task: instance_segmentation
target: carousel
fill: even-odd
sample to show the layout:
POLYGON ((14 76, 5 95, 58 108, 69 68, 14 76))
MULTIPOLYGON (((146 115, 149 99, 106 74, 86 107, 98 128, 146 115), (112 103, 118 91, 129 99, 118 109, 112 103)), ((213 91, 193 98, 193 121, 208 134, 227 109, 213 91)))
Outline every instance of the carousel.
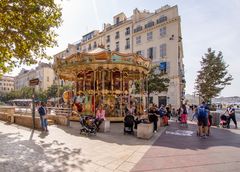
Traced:
POLYGON ((70 94, 66 93, 69 98, 69 104, 73 109, 73 111, 77 111, 77 115, 86 114, 95 116, 96 109, 100 104, 105 109, 106 117, 111 121, 121 121, 125 115, 126 109, 130 103, 133 103, 139 113, 143 113, 143 98, 145 93, 144 86, 146 78, 150 70, 151 64, 151 60, 145 58, 140 55, 131 53, 126 54, 99 48, 87 53, 85 52, 73 54, 65 58, 55 58, 54 69, 59 78, 66 81, 70 81, 74 83, 74 90, 71 91, 70 94), (137 84, 138 89, 135 88, 137 84))

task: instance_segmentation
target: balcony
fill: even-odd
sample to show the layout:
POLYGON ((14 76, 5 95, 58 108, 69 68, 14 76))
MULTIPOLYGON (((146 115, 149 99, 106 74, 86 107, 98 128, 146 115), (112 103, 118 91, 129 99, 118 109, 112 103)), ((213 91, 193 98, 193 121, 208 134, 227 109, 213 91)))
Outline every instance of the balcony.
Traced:
POLYGON ((152 22, 154 21, 150 22, 145 25, 145 29, 149 28, 153 26, 154 26, 154 22, 152 22))
POLYGON ((167 16, 163 16, 158 19, 157 20, 157 24, 167 21, 167 16))
POLYGON ((137 27, 135 30, 134 28, 134 33, 138 32, 142 30, 142 26, 137 27))

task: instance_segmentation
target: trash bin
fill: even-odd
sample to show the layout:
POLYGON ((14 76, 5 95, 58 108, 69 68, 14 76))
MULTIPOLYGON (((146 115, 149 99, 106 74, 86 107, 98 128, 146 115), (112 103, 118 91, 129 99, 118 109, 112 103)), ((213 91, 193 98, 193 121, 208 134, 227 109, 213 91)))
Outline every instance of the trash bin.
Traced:
POLYGON ((210 115, 212 115, 212 126, 219 126, 220 122, 220 112, 214 111, 210 111, 210 115))

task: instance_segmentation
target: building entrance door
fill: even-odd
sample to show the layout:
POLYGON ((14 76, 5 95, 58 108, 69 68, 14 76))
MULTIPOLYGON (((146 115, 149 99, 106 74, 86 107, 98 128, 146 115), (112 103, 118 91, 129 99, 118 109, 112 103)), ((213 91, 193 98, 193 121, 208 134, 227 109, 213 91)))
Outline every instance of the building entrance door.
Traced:
POLYGON ((158 106, 160 107, 162 105, 166 106, 167 104, 167 97, 165 96, 159 96, 158 99, 158 106))

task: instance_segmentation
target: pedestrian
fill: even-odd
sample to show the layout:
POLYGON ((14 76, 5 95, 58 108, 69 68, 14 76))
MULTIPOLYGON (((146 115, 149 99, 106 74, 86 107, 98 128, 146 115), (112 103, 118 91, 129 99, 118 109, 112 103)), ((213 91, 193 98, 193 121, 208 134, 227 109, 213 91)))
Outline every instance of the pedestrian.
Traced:
POLYGON ((227 128, 230 128, 230 123, 231 119, 232 119, 235 125, 235 128, 239 128, 237 126, 236 116, 235 115, 235 110, 233 106, 231 104, 227 109, 224 114, 227 112, 228 114, 227 128))
POLYGON ((153 132, 156 133, 157 131, 157 125, 158 119, 157 114, 158 112, 156 107, 153 103, 152 108, 151 106, 148 112, 149 114, 148 115, 149 121, 153 123, 153 132))
POLYGON ((95 121, 94 121, 97 127, 97 131, 99 131, 99 128, 101 124, 105 119, 105 111, 102 106, 103 105, 99 105, 96 113, 96 117, 95 121))
POLYGON ((208 128, 208 114, 209 112, 207 107, 205 103, 206 102, 201 102, 203 103, 199 106, 198 111, 198 120, 199 136, 205 138, 207 138, 208 128), (203 129, 204 127, 204 134, 203 132, 202 128, 203 129))
POLYGON ((42 130, 48 132, 48 131, 47 124, 48 126, 47 119, 47 113, 46 109, 45 104, 44 102, 41 102, 40 107, 39 106, 38 110, 40 117, 40 119, 42 130))
POLYGON ((193 105, 193 115, 191 121, 193 121, 195 117, 198 118, 198 109, 197 105, 193 105))

